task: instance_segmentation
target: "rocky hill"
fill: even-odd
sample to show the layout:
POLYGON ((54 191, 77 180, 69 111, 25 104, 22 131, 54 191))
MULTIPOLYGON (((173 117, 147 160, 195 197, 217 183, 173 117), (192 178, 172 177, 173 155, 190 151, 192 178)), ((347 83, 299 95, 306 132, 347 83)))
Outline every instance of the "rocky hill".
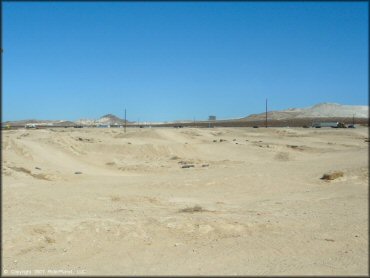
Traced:
MULTIPOLYGON (((103 116, 96 120, 86 119, 81 119, 76 121, 77 124, 82 125, 123 125, 125 122, 125 120, 118 117, 112 114, 107 114, 103 116)), ((130 123, 128 120, 127 123, 130 123)))
POLYGON ((109 125, 118 124, 124 124, 125 122, 125 120, 118 117, 112 114, 108 114, 103 116, 96 122, 98 122, 102 124, 111 124, 109 125))
POLYGON ((35 124, 45 126, 73 126, 77 123, 71 121, 59 120, 43 120, 29 119, 29 120, 9 121, 2 123, 2 125, 17 126, 24 126, 27 124, 35 124))
MULTIPOLYGON (((269 120, 303 119, 301 118, 336 118, 334 117, 342 118, 346 117, 365 118, 369 118, 369 106, 347 105, 343 105, 335 103, 322 103, 306 108, 291 108, 286 110, 276 111, 268 111, 267 115, 269 120)), ((261 113, 259 114, 253 114, 241 119, 251 121, 256 121, 265 119, 265 113, 261 113)))
MULTIPOLYGON (((112 114, 108 114, 101 117, 97 120, 89 119, 81 119, 74 122, 73 121, 57 120, 38 120, 34 119, 14 121, 9 121, 2 123, 2 125, 19 126, 24 126, 27 124, 36 124, 40 126, 68 126, 83 125, 87 126, 92 125, 122 125, 125 123, 124 119, 120 119, 120 118, 112 114)), ((128 120, 127 123, 131 123, 128 120)))

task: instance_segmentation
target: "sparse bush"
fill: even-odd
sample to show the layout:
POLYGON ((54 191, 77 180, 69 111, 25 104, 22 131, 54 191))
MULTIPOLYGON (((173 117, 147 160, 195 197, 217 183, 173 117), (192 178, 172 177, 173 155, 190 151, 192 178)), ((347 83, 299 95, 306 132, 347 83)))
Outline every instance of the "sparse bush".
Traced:
POLYGON ((116 196, 111 196, 111 201, 112 201, 116 202, 121 200, 121 198, 120 197, 115 195, 116 196))
POLYGON ((183 208, 185 209, 180 209, 179 212, 185 213, 189 213, 200 212, 205 211, 201 206, 197 205, 193 207, 183 208))
POLYGON ((333 180, 344 176, 344 173, 340 171, 335 171, 337 172, 328 173, 324 174, 321 178, 323 180, 333 180))

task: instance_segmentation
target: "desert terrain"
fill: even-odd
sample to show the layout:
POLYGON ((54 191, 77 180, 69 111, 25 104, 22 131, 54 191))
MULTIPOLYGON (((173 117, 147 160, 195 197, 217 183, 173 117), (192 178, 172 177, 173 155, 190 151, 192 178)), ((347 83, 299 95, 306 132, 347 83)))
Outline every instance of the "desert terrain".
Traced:
POLYGON ((2 134, 2 229, 3 275, 70 275, 348 275, 368 275, 368 127, 359 127, 354 129, 312 128, 128 128, 126 134, 122 128, 62 128, 5 130, 2 134), (341 173, 335 180, 322 180, 322 175, 337 171, 341 173))

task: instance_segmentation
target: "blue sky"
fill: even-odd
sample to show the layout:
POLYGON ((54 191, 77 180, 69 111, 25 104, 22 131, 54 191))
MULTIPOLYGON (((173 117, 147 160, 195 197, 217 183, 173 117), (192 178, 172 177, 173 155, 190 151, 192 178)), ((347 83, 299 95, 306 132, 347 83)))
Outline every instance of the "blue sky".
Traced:
POLYGON ((126 107, 129 121, 158 121, 188 119, 207 119, 208 115, 215 115, 219 118, 237 118, 264 111, 265 97, 269 99, 269 110, 278 110, 293 107, 306 107, 322 102, 333 102, 352 105, 368 105, 368 2, 362 2, 269 2, 199 2, 139 2, 41 3, 4 2, 3 7, 3 61, 2 120, 39 119, 55 119, 76 120, 82 118, 97 118, 110 112, 122 118, 126 107))

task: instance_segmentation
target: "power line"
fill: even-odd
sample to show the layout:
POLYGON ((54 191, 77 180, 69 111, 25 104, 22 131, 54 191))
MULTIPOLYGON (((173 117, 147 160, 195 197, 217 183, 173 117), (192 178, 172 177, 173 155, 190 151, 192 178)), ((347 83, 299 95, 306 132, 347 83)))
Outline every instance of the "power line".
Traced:
POLYGON ((265 126, 267 129, 267 103, 268 101, 266 97, 266 105, 265 109, 266 107, 265 112, 266 110, 265 115, 265 126))
POLYGON ((125 109, 125 117, 124 130, 125 134, 126 132, 127 121, 126 116, 126 107, 125 109))

